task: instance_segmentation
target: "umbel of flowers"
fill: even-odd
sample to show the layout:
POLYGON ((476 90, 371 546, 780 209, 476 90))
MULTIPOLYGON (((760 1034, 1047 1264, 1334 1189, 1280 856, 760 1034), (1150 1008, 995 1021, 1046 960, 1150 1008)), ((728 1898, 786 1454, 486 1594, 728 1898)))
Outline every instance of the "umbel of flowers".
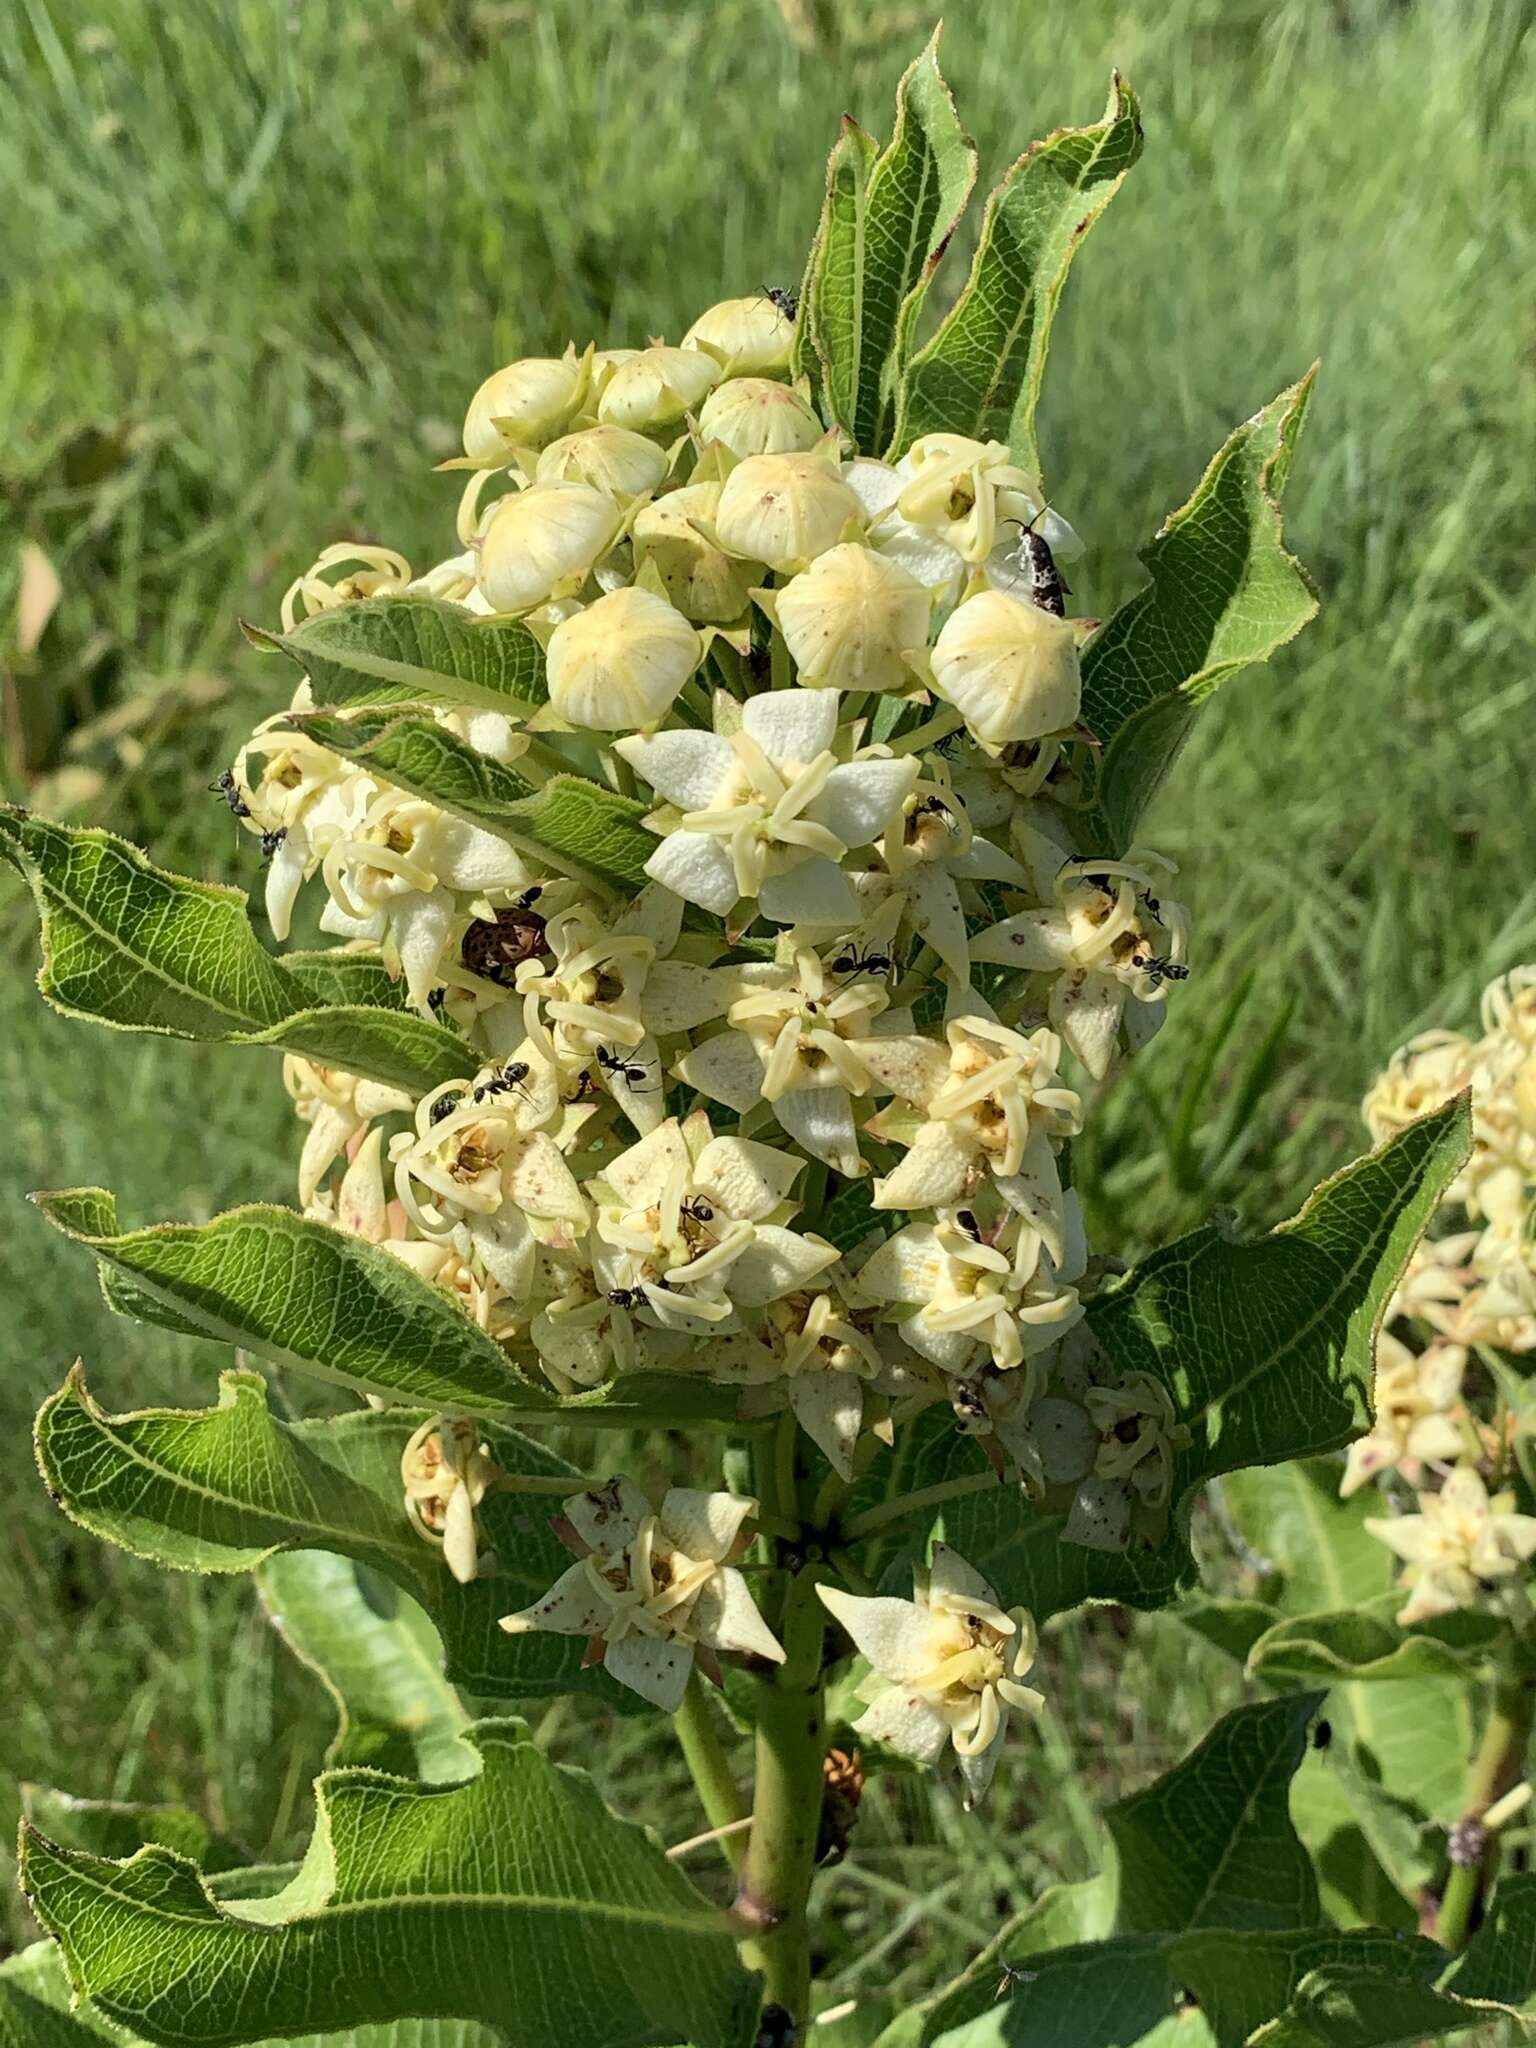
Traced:
MULTIPOLYGON (((429 597, 468 620, 515 620, 541 648, 547 696, 521 713, 424 703, 419 712, 536 791, 573 766, 628 800, 654 842, 635 885, 621 889, 584 862, 543 856, 404 789, 303 729, 311 685, 251 736, 224 785, 236 815, 264 843, 268 917, 280 938, 307 887, 342 948, 379 949, 413 1006, 474 1046, 480 1072, 417 1097, 291 1058, 287 1086, 308 1129, 298 1189, 306 1211, 382 1247, 453 1298, 521 1367, 567 1395, 636 1371, 696 1372, 739 1389, 744 1418, 787 1412, 846 1483, 921 1409, 946 1402, 1004 1477, 1068 1514, 1068 1540, 1113 1549, 1158 1538, 1167 1519, 1175 1432, 1166 1391, 1110 1372, 1080 1323, 1096 1270, 1064 1163, 1097 1082, 1155 1031, 1187 966, 1188 925, 1166 859, 1079 844, 1081 646, 1096 622, 1068 617, 1058 566, 1079 544, 1002 442, 929 432, 878 460, 823 424, 791 365, 795 311, 789 295, 755 293, 709 308, 678 341, 517 361, 485 378, 466 412, 454 550, 420 574, 392 547, 328 547, 286 594, 285 628, 361 600, 429 597)), ((600 1509, 580 1495, 564 1514, 580 1563, 507 1627, 585 1633, 613 1676, 671 1707, 696 1655, 778 1653, 730 1558, 741 1504, 673 1490, 656 1508, 621 1480, 600 1509)), ((881 1670, 927 1705, 875 1709, 883 1739, 931 1759, 950 1732, 978 1792, 1032 1652, 1029 1617, 1003 1615, 952 1556, 919 1591, 916 1621, 876 1641, 855 1603, 832 1607, 881 1670), (949 1641, 967 1598, 977 1640, 949 1641)), ((450 1417, 412 1442, 403 1476, 413 1524, 464 1578, 484 1560, 475 1511, 496 1478, 469 1422, 450 1417)))
POLYGON ((1468 1164, 1447 1192, 1441 1219, 1450 1226, 1421 1243, 1390 1305, 1377 1348, 1375 1428, 1351 1447, 1341 1491, 1350 1495, 1372 1480, 1387 1488, 1396 1512, 1365 1524, 1403 1562, 1399 1581, 1408 1596, 1398 1618, 1406 1624, 1474 1606, 1526 1617, 1525 1566, 1536 1553, 1536 1516, 1515 1512, 1515 1494, 1502 1483, 1512 1449, 1509 1434, 1480 1419, 1472 1381, 1536 1350, 1536 966, 1525 965, 1492 982, 1482 996, 1479 1037, 1439 1030, 1416 1037, 1397 1052, 1366 1095, 1362 1112, 1374 1138, 1385 1139, 1466 1087, 1473 1091, 1473 1142, 1468 1164))

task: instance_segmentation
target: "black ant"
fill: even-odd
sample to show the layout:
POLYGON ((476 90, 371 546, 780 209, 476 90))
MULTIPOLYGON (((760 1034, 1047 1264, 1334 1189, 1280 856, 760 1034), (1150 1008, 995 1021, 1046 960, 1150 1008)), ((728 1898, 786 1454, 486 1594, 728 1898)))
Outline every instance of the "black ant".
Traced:
POLYGON ((578 1103, 590 1097, 593 1092, 593 1082, 589 1071, 583 1070, 578 1077, 574 1092, 564 1100, 570 1104, 578 1103))
POLYGON ((655 1082, 648 1082, 646 1078, 653 1063, 631 1061, 625 1056, 615 1053, 609 1048, 599 1046, 596 1050, 596 1057, 600 1067, 613 1078, 623 1080, 630 1088, 638 1090, 655 1086, 655 1082))
POLYGON ((544 885, 534 885, 527 889, 510 907, 514 912, 523 913, 528 912, 544 892, 544 885))
POLYGON ((694 1197, 680 1204, 680 1215, 702 1224, 708 1224, 714 1220, 715 1212, 709 1203, 701 1197, 694 1197))
POLYGON ((430 991, 427 999, 429 1008, 435 1015, 443 1010, 446 1000, 447 990, 441 986, 430 991))
POLYGON ((619 1287, 608 1290, 606 1298, 611 1305, 626 1309, 631 1309, 641 1304, 644 1299, 643 1289, 636 1287, 619 1287))
POLYGON ((1150 973, 1153 987, 1160 987, 1165 980, 1177 983, 1190 979, 1191 969, 1187 966, 1165 958, 1143 954, 1134 954, 1132 958, 1132 966, 1150 973))
POLYGON ((1020 523, 1020 540, 1015 556, 1016 563, 1029 579, 1031 600, 1039 608, 1059 618, 1065 616, 1065 598, 1072 592, 1057 568, 1051 548, 1042 535, 1034 531, 1035 523, 1045 513, 1043 507, 1028 524, 1020 523))
POLYGON ((956 1211, 956 1220, 967 1235, 975 1242, 979 1244, 983 1242, 981 1229, 973 1212, 967 1209, 956 1211))
POLYGON ((462 1105, 464 1098, 462 1092, 451 1092, 442 1096, 433 1104, 429 1116, 429 1124, 435 1125, 449 1117, 462 1105))
POLYGON ((888 953, 873 951, 861 951, 857 944, 852 942, 831 961, 831 973, 856 979, 862 975, 883 976, 889 974, 894 962, 888 953))
POLYGON ((952 759, 965 737, 963 729, 959 727, 941 736, 934 744, 933 751, 946 759, 952 759))
POLYGON ((797 320, 799 300, 798 292, 789 288, 763 286, 763 294, 791 324, 797 320))
POLYGON ((529 1063, 522 1061, 510 1061, 505 1064, 495 1078, 474 1088, 472 1098, 476 1104, 507 1092, 525 1092, 523 1086, 530 1072, 529 1063))
POLYGON ((232 770, 226 768, 209 787, 210 792, 219 793, 236 819, 245 819, 251 815, 249 805, 241 791, 232 770))
POLYGON ((279 828, 272 831, 262 832, 260 843, 261 858, 264 864, 270 862, 287 838, 287 828, 279 828))

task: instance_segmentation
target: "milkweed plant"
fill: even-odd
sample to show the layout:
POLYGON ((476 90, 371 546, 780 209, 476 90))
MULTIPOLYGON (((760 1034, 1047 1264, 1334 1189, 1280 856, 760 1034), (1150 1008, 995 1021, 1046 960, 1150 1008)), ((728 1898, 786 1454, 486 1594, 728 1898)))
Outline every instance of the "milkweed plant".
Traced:
POLYGON ((213 785, 258 851, 272 938, 317 909, 323 947, 270 950, 239 891, 173 876, 109 833, 0 813, 0 842, 37 897, 48 999, 101 1023, 275 1051, 301 1131, 295 1205, 125 1226, 100 1188, 37 1195, 44 1217, 94 1258, 113 1310, 240 1350, 206 1410, 106 1412, 75 1370, 38 1419, 40 1469, 63 1511, 105 1539, 175 1569, 258 1573, 267 1606, 347 1707, 298 1869, 253 1869, 163 1815, 44 1796, 23 1827, 24 1890, 50 1940, 0 1971, 0 2016, 42 2013, 53 2041, 641 2044, 1094 2042, 1426 2040, 1523 2000, 1536 1892, 1494 1858, 1519 1812, 1529 1718, 1530 1407, 1519 1365, 1535 1348, 1536 990, 1528 974, 1490 993, 1483 1040, 1420 1040, 1391 1066, 1367 1104, 1376 1148, 1254 1241, 1214 1224, 1128 1266, 1084 1231, 1072 1150, 1112 1080, 1208 974, 1181 878, 1139 824, 1205 698, 1294 635, 1317 608, 1279 524, 1311 375, 1239 424, 1145 552, 1146 584, 1105 620, 1082 615, 1068 584, 1100 508, 1051 498, 1036 417, 1067 266, 1142 152, 1137 100, 1117 76, 1103 118, 1027 149, 990 196, 942 318, 927 296, 970 197, 976 158, 939 72, 936 39, 902 77, 888 143, 844 121, 799 286, 739 279, 676 340, 630 336, 496 368, 468 398, 450 552, 422 573, 389 545, 329 544, 251 638, 292 686, 213 785), (1039 1633, 1090 1602, 1158 1609, 1243 1661, 1256 1691, 1164 1779, 1110 1808, 1102 1874, 1020 1905, 916 2005, 829 1998, 813 1972, 817 1869, 859 1851, 859 1798, 878 1773, 921 1768, 973 1816, 1007 1747, 1050 1705, 1039 1633), (458 1688, 480 1706, 578 1695, 668 1724, 697 1789, 664 1845, 508 1717, 469 1719, 458 1688), (296 1420, 257 1363, 328 1379, 352 1404, 296 1420), (1460 1203, 1468 1228, 1420 1241, 1441 1202, 1460 1203))

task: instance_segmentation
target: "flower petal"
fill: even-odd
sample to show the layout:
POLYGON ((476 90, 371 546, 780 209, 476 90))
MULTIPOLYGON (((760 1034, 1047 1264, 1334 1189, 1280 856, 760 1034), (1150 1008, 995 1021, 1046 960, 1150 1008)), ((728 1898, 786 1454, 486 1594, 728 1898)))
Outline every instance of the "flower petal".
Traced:
POLYGON ((810 1371, 797 1374, 789 1383, 789 1402, 800 1426, 822 1452, 839 1476, 846 1481, 854 1477, 854 1455, 861 1432, 864 1408, 864 1386, 857 1374, 834 1371, 810 1371))
POLYGON ((525 861, 506 841, 489 831, 455 817, 446 817, 433 827, 431 838, 431 864, 441 884, 452 890, 474 893, 490 889, 522 886, 534 879, 525 861))
MULTIPOLYGON (((917 776, 918 764, 913 756, 888 759, 869 759, 840 765, 832 770, 822 790, 809 807, 808 815, 831 830, 848 847, 866 846, 878 838, 911 790, 917 776)), ((758 698, 749 701, 748 710, 754 704, 765 700, 758 698)))
POLYGON ((1048 1017, 1064 1041, 1093 1078, 1102 1079, 1108 1069, 1127 992, 1123 984, 1111 976, 1078 968, 1061 976, 1051 991, 1048 1017))
POLYGON ((1007 1738, 1008 1722, 1004 1714, 992 1740, 985 1749, 974 1755, 957 1754, 957 1769, 965 1788, 964 1804, 967 1811, 973 1810, 981 1802, 990 1786, 1007 1738))
POLYGON ((753 1599, 747 1581, 739 1571, 727 1568, 719 1572, 699 1591, 690 1623, 700 1642, 718 1650, 762 1658, 775 1663, 783 1663, 785 1651, 764 1620, 753 1599))
POLYGON ((684 900, 723 916, 737 902, 738 893, 734 866, 728 851, 719 840, 707 834, 678 830, 666 836, 645 864, 645 873, 684 900))
POLYGON ((784 1200, 803 1164, 790 1155, 751 1139, 712 1138, 700 1153, 693 1171, 694 1186, 713 1196, 732 1217, 755 1221, 768 1214, 784 1200))
POLYGON ((657 884, 642 889, 635 899, 613 924, 612 929, 616 935, 646 937, 656 946, 658 958, 670 953, 680 935, 682 914, 680 901, 669 891, 657 884))
POLYGON ((803 861, 782 874, 767 876, 758 892, 758 906, 763 916, 784 924, 802 924, 818 928, 844 928, 858 921, 858 903, 846 874, 830 859, 817 855, 803 861))
POLYGON ((628 1208, 649 1207, 660 1195, 668 1180, 680 1166, 685 1173, 690 1173, 692 1164, 681 1125, 673 1118, 629 1147, 604 1167, 602 1176, 628 1208))
POLYGON ((743 711, 743 728, 775 764, 806 763, 831 748, 836 729, 841 696, 833 689, 795 688, 761 693, 748 699, 743 711))
POLYGON ((837 1249, 779 1226, 760 1224, 754 1240, 730 1266, 726 1288, 733 1301, 743 1307, 755 1307, 780 1298, 838 1261, 837 1249))
POLYGON ((722 1015, 734 996, 736 977, 727 972, 686 962, 661 961, 648 969, 641 1001, 642 1016, 652 1032, 660 1036, 691 1030, 722 1015))
POLYGON ((909 922, 916 935, 931 945, 947 969, 962 982, 970 979, 970 950, 965 918, 955 880, 942 862, 927 862, 917 867, 907 888, 909 922))
POLYGON ((454 899, 446 888, 434 888, 430 893, 415 893, 391 899, 386 916, 397 946, 411 1001, 421 1009, 437 979, 439 964, 448 941, 455 910, 454 899))
POLYGON ((931 1765, 937 1762, 949 1741, 949 1724, 931 1703, 921 1696, 905 1694, 898 1685, 883 1693, 853 1728, 868 1741, 877 1741, 914 1761, 931 1765))
POLYGON ((979 1155, 962 1141, 951 1124, 933 1121, 923 1126, 906 1155, 890 1175, 875 1182, 873 1208, 911 1210, 947 1206, 963 1198, 976 1170, 979 1155))
POLYGON ((773 1104, 780 1126, 811 1156, 822 1161, 846 1178, 857 1179, 868 1171, 860 1154, 850 1098, 844 1090, 833 1088, 792 1090, 773 1104))
POLYGON ((584 1562, 569 1567, 543 1596, 524 1609, 501 1619, 500 1626, 509 1633, 548 1632, 569 1635, 591 1635, 600 1628, 609 1610, 598 1596, 584 1562))
POLYGON ((858 1279, 861 1289, 883 1301, 920 1304, 932 1300, 939 1288, 946 1260, 933 1226, 920 1224, 900 1229, 876 1249, 859 1271, 858 1279))
POLYGON ((1072 934, 1065 918, 1055 911, 1033 910, 1002 920, 976 935, 971 944, 972 957, 978 961, 1009 966, 1026 971, 1060 970, 1070 965, 1073 954, 1072 934))
POLYGON ((884 1596, 867 1599, 830 1586, 818 1585, 817 1594, 877 1674, 901 1685, 930 1667, 933 1657, 934 1623, 927 1610, 913 1601, 884 1596))
POLYGON ((574 1495, 563 1503, 563 1513, 577 1533, 594 1551, 616 1553, 633 1542, 642 1523, 651 1513, 650 1503, 641 1489, 631 1480, 619 1475, 598 1488, 574 1495))
POLYGON ((632 736, 616 741, 614 750, 628 762, 659 796, 685 810, 708 809, 719 786, 731 770, 734 757, 728 741, 717 734, 690 730, 665 732, 651 736, 632 736))
POLYGON ((757 1511, 758 1503, 753 1497, 706 1489, 669 1488, 659 1510, 662 1528, 673 1543, 693 1559, 720 1563, 732 1549, 744 1525, 757 1511))
POLYGON ((678 1062, 674 1071, 687 1085, 743 1115, 760 1100, 764 1067, 751 1041, 740 1031, 728 1030, 702 1042, 678 1062))
POLYGON ((694 1660, 693 1646, 660 1640, 632 1631, 606 1647, 602 1666, 614 1679, 666 1713, 675 1713, 681 1706, 694 1660))
POLYGON ((925 1104, 949 1076, 949 1055, 945 1046, 915 1033, 860 1041, 860 1057, 877 1086, 877 1093, 897 1095, 920 1106, 925 1104))

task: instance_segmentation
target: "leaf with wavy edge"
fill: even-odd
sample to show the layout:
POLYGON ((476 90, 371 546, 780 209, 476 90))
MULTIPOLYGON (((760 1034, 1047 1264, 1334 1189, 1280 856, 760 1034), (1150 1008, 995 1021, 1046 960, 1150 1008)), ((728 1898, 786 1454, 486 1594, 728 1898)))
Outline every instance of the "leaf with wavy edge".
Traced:
MULTIPOLYGON (((476 1520, 495 1563, 468 1586, 455 1581, 436 1548, 415 1533, 404 1513, 399 1471, 404 1446, 428 1413, 418 1409, 359 1410, 340 1416, 292 1422, 271 1413, 262 1376, 238 1369, 221 1375, 216 1408, 107 1413, 92 1399, 78 1365, 37 1415, 36 1451, 43 1480, 61 1510, 94 1535, 163 1568, 219 1574, 253 1570, 296 1551, 324 1551, 375 1569, 421 1605, 445 1642, 448 1681, 478 1695, 512 1698, 580 1690, 621 1705, 638 1704, 599 1671, 582 1673, 580 1640, 540 1634, 510 1636, 498 1627, 499 1617, 536 1600, 571 1563, 551 1524, 557 1501, 499 1490, 486 1496, 476 1520)), ((569 1478, 575 1491, 581 1476, 553 1452, 499 1423, 481 1422, 485 1442, 506 1474, 569 1478)), ((298 1648, 316 1647, 313 1627, 298 1648)))
POLYGON ((246 1856, 231 1840, 216 1833, 201 1815, 177 1803, 151 1803, 82 1798, 50 1786, 23 1783, 21 1790, 22 1811, 45 1833, 60 1844, 122 1858, 146 1843, 156 1842, 188 1856, 212 1872, 244 1863, 246 1856))
POLYGON ((823 420, 850 428, 855 414, 859 373, 860 311, 864 222, 869 175, 878 150, 875 141, 846 113, 828 159, 824 205, 808 262, 797 319, 793 363, 796 374, 807 375, 819 399, 823 420))
POLYGON ((685 2039, 698 2048, 748 2048, 758 2005, 757 1982, 742 1969, 723 1915, 703 1900, 642 1830, 609 1814, 585 1774, 547 1764, 520 1721, 482 1721, 470 1733, 484 1760, 479 1777, 452 1788, 423 1788, 367 1770, 330 1771, 317 1781, 317 1824, 303 1868, 276 1897, 216 1903, 193 1865, 163 1848, 144 1849, 124 1864, 57 1848, 31 1828, 23 1831, 22 1881, 37 1918, 61 1942, 72 1983, 105 2014, 162 2042, 217 2048, 259 2036, 371 2024, 413 2015, 475 2019, 504 2041, 550 2048, 660 2048, 685 2039))
POLYGON ((1082 720, 1099 744, 1094 833, 1119 850, 1131 843, 1137 822, 1182 748, 1199 707, 1227 678, 1252 663, 1265 661, 1315 617, 1320 603, 1306 572, 1284 546, 1280 505, 1316 378, 1315 367, 1234 431, 1212 459, 1191 498, 1169 517, 1141 557, 1152 580, 1117 610, 1087 646, 1082 663, 1082 720))
POLYGON ((316 1005, 315 971, 307 967, 297 975, 259 945, 240 891, 163 871, 129 843, 102 829, 59 825, 11 805, 0 805, 0 850, 29 882, 41 918, 43 963, 37 980, 44 997, 61 1012, 111 1026, 199 1040, 266 1046, 302 1054, 418 1093, 476 1071, 477 1057, 465 1043, 439 1025, 409 1012, 392 1013, 368 999, 333 1008, 316 1005))
POLYGON ((367 1765, 427 1783, 455 1783, 474 1773, 474 1752, 461 1738, 469 1718, 443 1671, 443 1645, 427 1612, 400 1589, 349 1559, 319 1550, 289 1550, 265 1559, 256 1569, 257 1587, 270 1620, 291 1652, 314 1672, 331 1696, 338 1715, 338 1731, 324 1758, 327 1766, 367 1765))
POLYGON ((934 336, 911 360, 903 379, 891 449, 900 453, 919 435, 941 431, 1007 442, 1019 464, 1038 475, 1040 467, 1035 421, 1052 326, 1072 258, 1142 152, 1142 135, 1137 97, 1116 71, 1103 118, 1090 126, 1059 129, 1026 151, 987 199, 976 256, 965 286, 934 336))
POLYGON ((1281 1618, 1252 1644, 1245 1665, 1250 1676, 1278 1683, 1393 1683, 1425 1678, 1469 1679, 1506 1631, 1498 1617, 1467 1612, 1405 1631, 1394 1619, 1403 1601, 1401 1592, 1390 1592, 1357 1609, 1281 1618))
POLYGON ((519 620, 479 618, 454 604, 422 596, 386 596, 342 605, 316 614, 289 632, 275 632, 247 623, 242 628, 253 645, 286 653, 309 675, 314 702, 336 704, 427 702, 501 711, 520 718, 547 701, 544 651, 530 629, 519 620))

